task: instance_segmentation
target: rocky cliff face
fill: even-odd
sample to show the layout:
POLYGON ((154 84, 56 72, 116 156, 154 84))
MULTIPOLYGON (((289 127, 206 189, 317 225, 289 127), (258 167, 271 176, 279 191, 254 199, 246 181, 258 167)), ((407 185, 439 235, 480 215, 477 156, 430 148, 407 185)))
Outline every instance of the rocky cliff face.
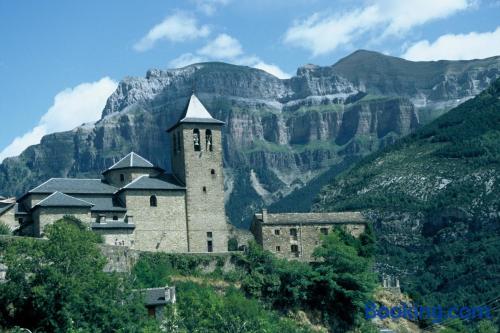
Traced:
POLYGON ((236 224, 248 219, 254 211, 263 205, 278 201, 326 171, 392 143, 396 138, 409 133, 420 125, 420 111, 425 109, 428 118, 462 99, 471 98, 491 80, 499 75, 500 58, 462 62, 415 63, 366 51, 359 51, 332 66, 324 67, 309 65, 299 68, 295 77, 287 80, 281 80, 261 70, 221 63, 204 63, 173 70, 149 70, 144 78, 125 78, 108 100, 100 120, 92 124, 87 124, 67 132, 51 134, 43 138, 41 144, 30 147, 18 157, 6 159, 0 167, 0 188, 2 193, 19 195, 34 185, 51 177, 99 177, 100 172, 126 153, 133 150, 166 169, 170 169, 169 152, 170 142, 165 130, 178 119, 193 88, 213 116, 226 122, 224 140, 224 161, 226 170, 227 206, 231 221, 236 224), (425 76, 421 76, 424 66, 432 67, 425 76))

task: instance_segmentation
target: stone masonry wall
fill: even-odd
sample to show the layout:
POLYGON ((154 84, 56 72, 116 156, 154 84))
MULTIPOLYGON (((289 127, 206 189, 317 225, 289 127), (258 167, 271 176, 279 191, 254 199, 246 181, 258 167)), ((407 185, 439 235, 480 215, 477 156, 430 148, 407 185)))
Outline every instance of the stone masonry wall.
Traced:
POLYGON ((125 246, 133 248, 134 242, 134 238, 133 229, 93 229, 93 233, 94 232, 102 236, 104 243, 108 245, 121 246, 125 246))
POLYGON ((130 168, 128 169, 123 169, 113 170, 106 173, 105 179, 112 185, 116 187, 120 188, 126 185, 132 181, 140 177, 140 176, 147 175, 156 176, 159 174, 159 170, 148 168, 130 168), (124 177, 124 181, 121 181, 120 177, 121 173, 124 177))
POLYGON ((124 192, 123 198, 126 202, 127 210, 127 215, 133 216, 133 222, 136 227, 133 234, 133 249, 144 251, 183 252, 187 252, 186 210, 185 195, 184 191, 146 190, 128 190, 124 192), (157 207, 150 207, 150 196, 154 194, 157 198, 157 207))
POLYGON ((42 237, 44 229, 47 225, 51 224, 67 215, 73 216, 89 226, 92 221, 90 210, 89 208, 70 208, 66 207, 62 208, 40 207, 35 210, 33 214, 34 232, 34 237, 42 237))
POLYGON ((4 212, 4 214, 0 216, 0 222, 5 224, 6 225, 10 228, 11 232, 19 227, 19 223, 15 216, 15 210, 13 205, 8 211, 4 212))
POLYGON ((222 143, 220 126, 204 124, 188 124, 181 125, 183 133, 183 155, 185 162, 186 192, 189 244, 189 252, 208 252, 208 241, 212 241, 214 253, 227 251, 228 230, 226 220, 224 202, 224 181, 222 157, 222 143), (195 151, 193 141, 193 128, 198 128, 200 133, 200 141, 201 151, 195 151), (207 148, 205 135, 208 128, 212 133, 212 152, 207 148))
POLYGON ((345 224, 331 223, 333 224, 309 224, 300 226, 295 224, 283 225, 262 225, 262 239, 261 244, 265 250, 269 251, 281 258, 302 260, 306 262, 313 261, 312 255, 315 248, 321 244, 322 228, 326 228, 327 232, 331 232, 332 229, 340 226, 357 238, 365 229, 365 225, 361 223, 345 224), (298 232, 296 237, 292 236, 290 230, 294 229, 298 232), (298 252, 292 252, 292 244, 297 246, 298 252), (279 246, 279 252, 277 248, 279 246))

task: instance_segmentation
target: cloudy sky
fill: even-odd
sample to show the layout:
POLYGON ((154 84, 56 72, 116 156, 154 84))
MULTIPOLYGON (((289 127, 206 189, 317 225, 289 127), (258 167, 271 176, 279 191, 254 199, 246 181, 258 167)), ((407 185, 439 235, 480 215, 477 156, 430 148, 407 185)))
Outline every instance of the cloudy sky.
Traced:
POLYGON ((152 0, 145 1, 135 0, 38 1, 0 0, 0 160, 18 154, 29 145, 38 143, 44 134, 71 129, 83 123, 97 120, 108 96, 113 92, 118 81, 126 76, 143 76, 148 68, 174 68, 197 62, 217 60, 259 68, 284 79, 294 74, 298 66, 308 63, 330 65, 357 49, 369 49, 412 60, 464 59, 483 58, 500 54, 500 0, 420 0, 416 1, 384 0, 189 0, 182 1, 152 0))

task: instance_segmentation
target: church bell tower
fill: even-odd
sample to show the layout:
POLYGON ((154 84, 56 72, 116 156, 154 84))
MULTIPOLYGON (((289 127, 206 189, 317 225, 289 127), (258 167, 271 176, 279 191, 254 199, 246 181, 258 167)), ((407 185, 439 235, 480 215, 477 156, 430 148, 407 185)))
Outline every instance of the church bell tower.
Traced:
POLYGON ((186 208, 188 240, 188 252, 226 252, 228 235, 224 203, 224 179, 223 172, 221 128, 225 122, 214 119, 193 92, 183 114, 178 122, 168 130, 171 136, 171 150, 172 172, 186 186, 186 208))

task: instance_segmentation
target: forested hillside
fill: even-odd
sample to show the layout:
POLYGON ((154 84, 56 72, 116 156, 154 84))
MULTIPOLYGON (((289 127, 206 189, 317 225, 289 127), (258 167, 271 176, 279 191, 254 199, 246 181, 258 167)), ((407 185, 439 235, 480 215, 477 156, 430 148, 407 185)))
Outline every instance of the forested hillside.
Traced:
POLYGON ((500 259, 498 253, 500 239, 500 79, 475 98, 462 104, 448 113, 384 150, 365 158, 353 168, 338 177, 322 190, 315 207, 318 211, 343 210, 363 210, 374 224, 378 240, 377 266, 380 271, 399 276, 402 280, 402 287, 418 301, 428 304, 453 304, 476 305, 482 304, 499 297, 500 273, 500 259))

